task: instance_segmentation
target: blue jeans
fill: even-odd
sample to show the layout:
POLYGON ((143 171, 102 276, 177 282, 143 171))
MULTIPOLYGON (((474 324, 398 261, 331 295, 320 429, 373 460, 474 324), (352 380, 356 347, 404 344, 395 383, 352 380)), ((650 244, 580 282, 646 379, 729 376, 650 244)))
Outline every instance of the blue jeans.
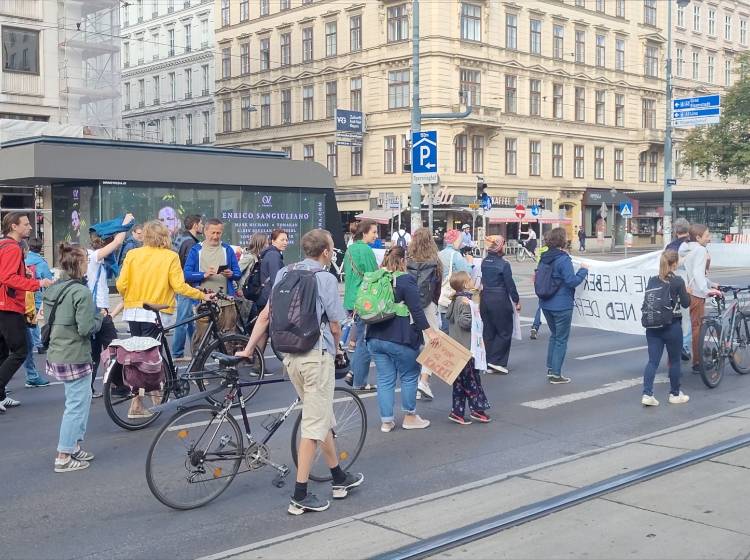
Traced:
POLYGON ((683 314, 687 316, 687 320, 683 324, 684 327, 682 335, 682 348, 685 353, 690 353, 692 349, 692 325, 687 310, 683 310, 683 314))
POLYGON ((538 306, 533 320, 532 328, 537 331, 540 329, 541 325, 541 308, 542 307, 538 306))
POLYGON ((83 441, 87 426, 92 396, 90 375, 87 375, 76 380, 64 382, 65 394, 65 408, 62 419, 57 450, 60 453, 71 454, 76 450, 79 442, 83 441))
POLYGON ((351 368, 353 376, 353 388, 359 388, 364 387, 367 383, 369 375, 370 363, 372 359, 365 339, 366 329, 366 325, 359 316, 355 316, 353 327, 355 330, 355 351, 351 359, 351 368))
MULTIPOLYGON (((40 329, 38 325, 33 325, 35 326, 28 328, 31 332, 32 340, 32 349, 35 350, 41 346, 41 336, 40 329)), ((37 312, 39 311, 37 308, 37 312)))
POLYGON ((447 313, 442 313, 441 311, 440 316, 441 323, 440 328, 440 330, 446 334, 448 334, 449 324, 449 322, 447 318, 447 313))
POLYGON ((558 311, 543 310, 551 334, 548 347, 547 360, 547 368, 553 375, 560 376, 562 373, 562 366, 566 355, 568 339, 570 334, 573 309, 558 311))
POLYGON ((38 331, 38 327, 31 328, 27 326, 26 331, 26 341, 28 353, 24 362, 26 373, 26 382, 35 382, 44 381, 36 367, 34 361, 34 351, 36 347, 34 344, 34 330, 38 331))
MULTIPOLYGON (((174 358, 183 357, 185 348, 186 336, 192 340, 195 329, 194 321, 187 324, 180 326, 174 329, 174 334, 172 352, 174 358)), ((177 294, 177 313, 176 322, 181 322, 187 319, 193 315, 193 310, 194 300, 177 294)))
POLYGON ((679 395, 680 389, 682 332, 681 321, 678 320, 667 326, 659 328, 652 328, 646 329, 646 337, 648 348, 648 362, 644 371, 644 381, 643 394, 653 396, 653 386, 656 372, 662 357, 664 349, 666 346, 669 364, 670 394, 679 395))
POLYGON ((418 351, 408 346, 378 339, 368 339, 367 344, 368 348, 376 367, 376 373, 378 385, 377 395, 381 422, 394 422, 394 408, 396 381, 400 378, 402 408, 404 413, 412 415, 416 413, 416 402, 417 386, 421 367, 416 361, 418 351))

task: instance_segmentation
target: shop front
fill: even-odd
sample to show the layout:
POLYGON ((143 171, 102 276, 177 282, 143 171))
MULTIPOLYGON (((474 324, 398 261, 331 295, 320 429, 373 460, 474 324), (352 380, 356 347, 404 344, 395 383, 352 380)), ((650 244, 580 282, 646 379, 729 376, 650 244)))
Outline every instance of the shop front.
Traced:
POLYGON ((628 203, 632 202, 628 195, 615 189, 590 189, 585 190, 583 201, 583 213, 582 226, 588 238, 604 239, 605 247, 613 244, 612 239, 614 235, 614 245, 624 245, 628 220, 620 215, 619 208, 622 203, 628 203))

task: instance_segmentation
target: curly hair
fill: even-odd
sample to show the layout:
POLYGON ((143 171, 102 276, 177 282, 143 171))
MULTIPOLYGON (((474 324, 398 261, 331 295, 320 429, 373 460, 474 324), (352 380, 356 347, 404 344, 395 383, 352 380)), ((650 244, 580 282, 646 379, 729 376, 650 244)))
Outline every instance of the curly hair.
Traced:
POLYGON ((428 228, 422 227, 416 230, 413 234, 407 249, 408 258, 416 262, 433 262, 437 263, 437 275, 442 278, 442 269, 440 260, 438 254, 438 248, 428 228))

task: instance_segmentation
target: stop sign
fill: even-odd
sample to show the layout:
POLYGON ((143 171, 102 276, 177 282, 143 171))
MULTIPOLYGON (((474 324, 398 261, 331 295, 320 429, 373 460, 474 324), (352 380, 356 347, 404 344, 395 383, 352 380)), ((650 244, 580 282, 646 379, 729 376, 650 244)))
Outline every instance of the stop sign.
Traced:
POLYGON ((515 216, 520 220, 524 218, 526 214, 526 209, 524 205, 518 204, 515 208, 515 216))

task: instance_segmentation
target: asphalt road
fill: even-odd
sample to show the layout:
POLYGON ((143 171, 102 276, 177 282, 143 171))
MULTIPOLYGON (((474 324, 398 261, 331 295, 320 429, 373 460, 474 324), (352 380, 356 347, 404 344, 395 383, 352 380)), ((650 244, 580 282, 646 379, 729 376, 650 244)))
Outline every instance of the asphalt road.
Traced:
MULTIPOLYGON (((427 431, 380 433, 375 398, 365 398, 370 424, 366 446, 355 468, 366 475, 366 484, 344 501, 335 501, 327 512, 294 517, 285 514, 293 480, 282 490, 270 485, 275 473, 270 468, 238 476, 227 492, 204 508, 187 512, 172 511, 159 503, 150 493, 146 484, 144 466, 147 449, 158 426, 139 432, 124 432, 110 421, 100 399, 93 402, 85 447, 98 455, 90 469, 79 473, 55 474, 52 469, 63 402, 63 388, 59 385, 41 389, 25 389, 20 371, 9 385, 23 405, 0 417, 0 476, 2 556, 6 558, 179 558, 203 556, 516 469, 603 446, 733 408, 750 400, 750 381, 735 374, 729 367, 720 387, 709 391, 697 377, 685 372, 682 389, 692 397, 685 406, 666 405, 667 384, 656 385, 663 405, 646 411, 640 406, 640 381, 646 359, 644 337, 575 328, 571 338, 565 372, 574 379, 572 384, 557 386, 546 384, 544 359, 548 332, 544 326, 539 340, 514 342, 508 376, 484 376, 483 381, 492 408, 488 411, 494 421, 490 424, 461 427, 449 422, 450 388, 434 380, 435 401, 419 404, 419 413, 434 422, 427 431), (567 394, 566 402, 550 400, 567 394)), ((250 403, 251 413, 287 405, 295 396, 290 383, 265 386, 250 403)), ((288 422, 270 443, 274 461, 290 464, 289 440, 292 423, 288 422)), ((712 277, 723 283, 746 284, 750 270, 714 271, 712 277)), ((527 266, 516 266, 522 293, 531 295, 527 266)), ((536 301, 525 296, 522 316, 532 316, 536 301)), ((312 490, 326 496, 330 489, 313 483, 312 490)), ((257 417, 252 425, 262 431, 257 417)), ((278 362, 269 365, 278 371, 278 362)))

